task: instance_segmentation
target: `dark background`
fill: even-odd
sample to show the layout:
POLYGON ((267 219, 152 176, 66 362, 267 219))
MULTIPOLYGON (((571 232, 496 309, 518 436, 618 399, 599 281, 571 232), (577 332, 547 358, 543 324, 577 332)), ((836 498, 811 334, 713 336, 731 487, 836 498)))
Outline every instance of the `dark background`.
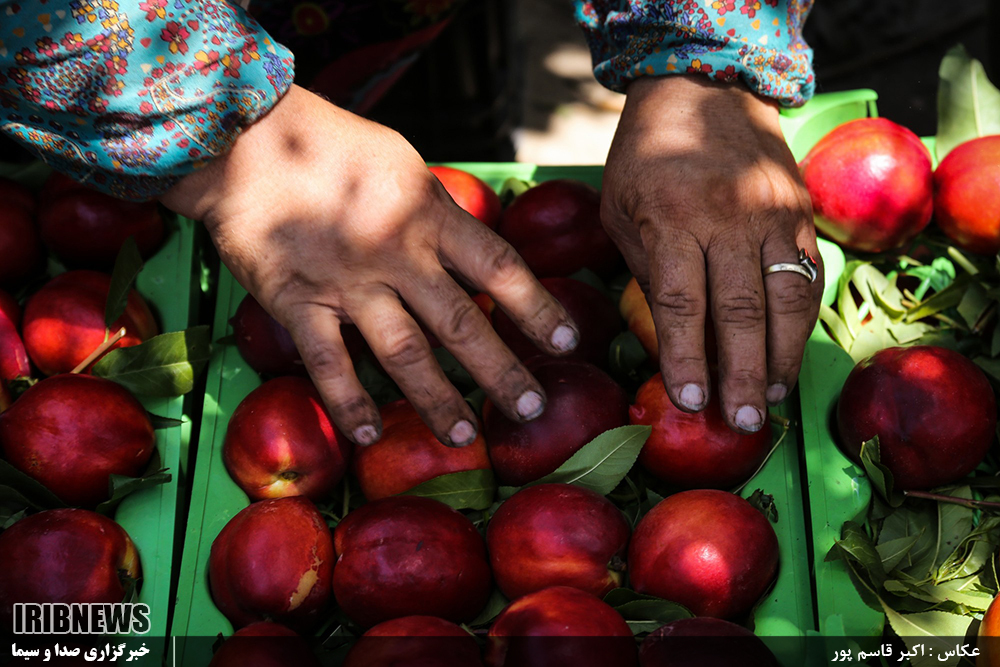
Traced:
MULTIPOLYGON (((826 92, 869 87, 879 92, 879 114, 904 125, 920 136, 935 134, 938 67, 945 52, 956 43, 963 42, 973 56, 984 62, 993 81, 1000 83, 1000 0, 817 0, 805 28, 806 40, 814 48, 818 91, 826 92)), ((524 120, 521 90, 526 65, 518 39, 518 4, 522 13, 537 4, 554 0, 471 0, 433 46, 417 62, 370 116, 401 131, 429 161, 502 161, 514 159, 510 131, 524 120)), ((558 0, 564 7, 565 22, 573 23, 569 0, 558 0)))

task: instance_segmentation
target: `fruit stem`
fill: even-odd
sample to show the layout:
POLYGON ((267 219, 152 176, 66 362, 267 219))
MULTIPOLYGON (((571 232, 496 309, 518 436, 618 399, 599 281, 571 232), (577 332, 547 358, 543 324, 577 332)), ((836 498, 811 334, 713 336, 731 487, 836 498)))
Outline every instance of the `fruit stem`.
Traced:
POLYGON ((108 338, 100 345, 85 359, 75 368, 70 372, 74 374, 79 374, 97 359, 108 351, 114 345, 126 335, 126 330, 123 326, 112 336, 108 338))
POLYGON ((953 247, 948 247, 947 252, 949 256, 954 262, 958 264, 971 275, 978 275, 979 271, 977 267, 971 262, 959 251, 953 247))
POLYGON ((790 420, 777 414, 769 414, 770 421, 774 424, 780 426, 787 431, 794 423, 790 420))
POLYGON ((983 508, 1000 510, 1000 502, 969 499, 926 492, 918 491, 903 491, 905 496, 920 498, 959 505, 972 509, 983 509, 983 508))
POLYGON ((341 519, 347 516, 349 511, 350 491, 349 485, 346 476, 343 481, 344 488, 343 495, 343 510, 341 515, 341 519))

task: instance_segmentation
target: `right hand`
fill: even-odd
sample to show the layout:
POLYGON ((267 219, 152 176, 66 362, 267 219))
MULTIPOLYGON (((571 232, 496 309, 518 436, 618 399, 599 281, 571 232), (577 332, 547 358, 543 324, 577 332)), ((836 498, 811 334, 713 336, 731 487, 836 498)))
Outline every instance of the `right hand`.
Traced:
POLYGON ((356 324, 376 356, 440 441, 455 447, 470 444, 476 436, 476 417, 460 393, 449 383, 411 312, 445 345, 504 414, 518 422, 533 419, 544 410, 545 395, 540 385, 500 340, 481 311, 448 272, 456 273, 466 284, 489 294, 544 352, 560 355, 573 350, 580 336, 561 305, 541 287, 512 247, 453 202, 413 148, 396 132, 340 109, 301 88, 293 87, 269 114, 243 133, 230 152, 179 182, 161 201, 180 214, 204 221, 224 263, 265 309, 291 332, 304 361, 337 426, 358 444, 370 445, 382 435, 378 408, 358 380, 339 331, 342 323, 356 324))

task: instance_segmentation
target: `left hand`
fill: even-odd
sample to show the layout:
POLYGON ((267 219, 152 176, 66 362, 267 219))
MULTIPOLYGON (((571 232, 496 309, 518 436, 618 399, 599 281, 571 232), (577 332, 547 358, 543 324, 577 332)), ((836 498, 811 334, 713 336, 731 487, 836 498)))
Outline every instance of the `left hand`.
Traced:
POLYGON ((761 429, 767 416, 766 405, 782 402, 796 382, 806 341, 816 322, 823 285, 822 270, 814 283, 797 273, 781 272, 763 277, 763 268, 779 262, 795 263, 802 247, 819 263, 810 199, 779 127, 777 105, 736 84, 725 84, 694 76, 643 77, 630 83, 624 110, 606 163, 602 197, 602 222, 623 253, 651 305, 659 345, 660 365, 668 395, 678 408, 692 413, 705 408, 712 390, 705 348, 706 319, 710 313, 718 343, 720 391, 724 418, 732 429, 748 433, 761 429))

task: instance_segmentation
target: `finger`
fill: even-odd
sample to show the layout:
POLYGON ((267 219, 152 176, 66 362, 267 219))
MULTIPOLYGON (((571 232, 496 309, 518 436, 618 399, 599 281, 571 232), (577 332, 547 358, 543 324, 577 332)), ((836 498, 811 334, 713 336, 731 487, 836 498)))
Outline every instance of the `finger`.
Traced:
POLYGON ((419 281, 410 281, 401 292, 402 297, 422 321, 455 357, 504 414, 514 421, 528 421, 540 415, 544 409, 545 395, 541 386, 518 359, 502 342, 482 311, 446 272, 442 271, 419 281))
MULTIPOLYGON (((777 405, 783 401, 796 383, 807 339, 815 325, 823 288, 822 266, 820 272, 812 283, 802 275, 792 272, 776 272, 763 277, 766 301, 767 388, 765 396, 768 404, 777 405)), ((803 248, 819 263, 819 255, 815 240, 815 234, 804 225, 797 238, 787 234, 773 234, 766 239, 762 249, 762 269, 777 263, 797 263, 799 248, 803 248)))
POLYGON ((289 318, 288 328, 312 380, 320 394, 334 422, 341 431, 357 444, 365 446, 375 443, 381 435, 381 421, 378 408, 356 376, 352 361, 342 339, 339 320, 329 308, 312 304, 299 307, 289 318))
POLYGON ((479 222, 469 223, 473 220, 470 216, 468 221, 461 219, 445 226, 441 241, 440 260, 445 267, 457 271, 474 287, 490 295, 518 326, 542 351, 554 355, 566 354, 575 349, 579 341, 579 330, 561 304, 544 289, 512 246, 479 222))
POLYGON ((437 438, 445 445, 459 447, 467 445, 474 441, 477 431, 477 419, 468 404, 447 378, 433 355, 426 338, 413 318, 407 314, 395 294, 386 289, 366 295, 363 307, 350 312, 351 317, 385 370, 393 379, 437 438))
POLYGON ((701 411, 707 404, 711 389, 705 351, 705 319, 707 307, 704 255, 699 243, 691 234, 661 227, 654 235, 652 224, 642 227, 643 239, 651 257, 648 291, 647 292, 659 344, 660 366, 668 396, 679 409, 691 412, 701 411))
POLYGON ((723 416, 732 429, 745 432, 756 432, 761 428, 767 415, 765 403, 766 367, 766 326, 764 289, 760 266, 760 245, 738 234, 732 234, 711 245, 707 253, 709 283, 712 315, 718 342, 720 392, 723 416))

